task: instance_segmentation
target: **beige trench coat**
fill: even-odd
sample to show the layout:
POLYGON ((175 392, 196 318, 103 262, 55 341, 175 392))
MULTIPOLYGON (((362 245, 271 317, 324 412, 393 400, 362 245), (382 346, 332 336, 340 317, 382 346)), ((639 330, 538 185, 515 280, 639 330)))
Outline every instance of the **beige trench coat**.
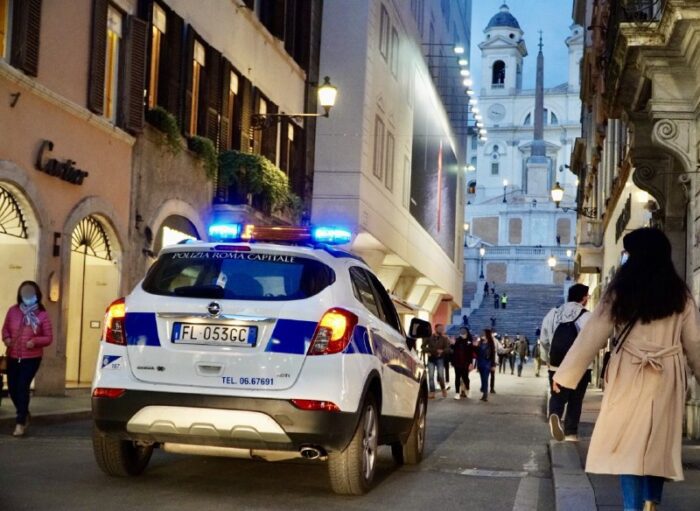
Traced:
MULTIPOLYGON (((586 471, 590 473, 608 474, 654 475, 674 480, 683 480, 681 457, 682 425, 687 387, 686 358, 695 375, 700 375, 700 314, 693 300, 689 299, 684 312, 646 324, 637 323, 632 329, 620 352, 611 354, 607 375, 605 392, 588 453, 586 471)), ((563 387, 575 388, 594 357, 604 347, 613 330, 613 324, 609 314, 609 306, 601 303, 581 332, 553 378, 563 387)))

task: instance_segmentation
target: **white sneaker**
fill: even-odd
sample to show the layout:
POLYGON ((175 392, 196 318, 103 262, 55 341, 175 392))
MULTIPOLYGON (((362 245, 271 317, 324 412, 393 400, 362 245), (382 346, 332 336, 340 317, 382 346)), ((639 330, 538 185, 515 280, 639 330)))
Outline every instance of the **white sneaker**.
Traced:
POLYGON ((16 424, 15 431, 14 429, 13 436, 17 437, 21 437, 25 435, 26 426, 21 424, 16 424))
POLYGON ((566 435, 565 437, 565 441, 570 442, 578 442, 579 440, 578 435, 566 435))
POLYGON ((565 434, 562 427, 560 419, 556 414, 551 414, 549 418, 549 426, 551 435, 555 440, 560 441, 565 441, 565 434))
POLYGON ((461 398, 460 394, 455 394, 454 399, 455 400, 460 400, 461 398))

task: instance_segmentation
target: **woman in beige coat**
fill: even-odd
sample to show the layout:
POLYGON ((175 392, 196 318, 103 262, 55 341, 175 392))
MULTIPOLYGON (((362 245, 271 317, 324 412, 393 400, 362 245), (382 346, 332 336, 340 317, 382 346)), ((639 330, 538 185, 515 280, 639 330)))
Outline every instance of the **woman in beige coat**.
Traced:
POLYGON ((681 457, 682 424, 687 384, 686 361, 696 375, 700 375, 700 316, 698 309, 685 284, 675 271, 671 258, 671 246, 665 235, 657 229, 637 229, 625 236, 623 243, 628 256, 614 277, 601 301, 554 376, 554 392, 560 387, 575 388, 591 361, 615 331, 610 361, 606 373, 606 390, 589 449, 586 470, 591 473, 620 475, 625 510, 653 510, 660 501, 664 480, 683 480, 681 457), (621 334, 629 324, 627 337, 621 334))

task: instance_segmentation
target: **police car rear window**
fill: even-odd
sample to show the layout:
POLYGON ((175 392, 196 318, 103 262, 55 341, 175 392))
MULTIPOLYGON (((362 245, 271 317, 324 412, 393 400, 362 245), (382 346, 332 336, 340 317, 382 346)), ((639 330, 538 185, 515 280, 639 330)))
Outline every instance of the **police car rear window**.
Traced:
POLYGON ((179 251, 163 254, 150 270, 143 284, 144 291, 158 295, 218 299, 273 301, 304 299, 316 295, 335 281, 335 273, 331 268, 317 260, 289 254, 254 252, 179 251))

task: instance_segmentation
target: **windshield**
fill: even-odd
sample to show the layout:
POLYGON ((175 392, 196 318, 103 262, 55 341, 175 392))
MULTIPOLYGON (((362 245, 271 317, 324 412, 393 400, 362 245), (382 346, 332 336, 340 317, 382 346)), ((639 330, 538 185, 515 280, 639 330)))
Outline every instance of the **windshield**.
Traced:
POLYGON ((163 254, 150 270, 142 286, 145 292, 159 295, 219 299, 272 301, 304 299, 316 295, 335 281, 335 274, 331 268, 317 260, 289 254, 253 252, 180 251, 163 254))

